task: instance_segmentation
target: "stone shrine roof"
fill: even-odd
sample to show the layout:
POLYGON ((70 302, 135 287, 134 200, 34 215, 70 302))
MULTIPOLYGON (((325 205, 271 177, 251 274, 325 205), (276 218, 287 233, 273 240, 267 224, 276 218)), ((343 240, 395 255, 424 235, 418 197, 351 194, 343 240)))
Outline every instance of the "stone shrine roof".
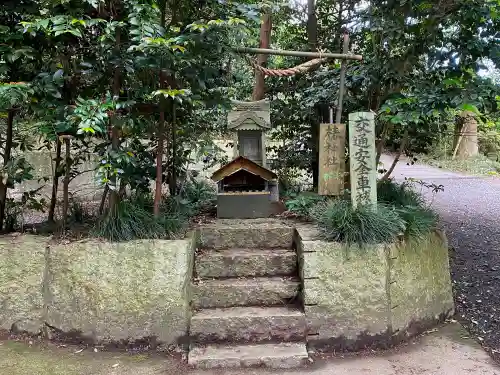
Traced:
POLYGON ((273 172, 262 166, 242 156, 240 156, 223 166, 218 170, 214 172, 211 178, 214 182, 218 182, 229 176, 230 176, 239 171, 243 170, 247 172, 258 176, 267 181, 271 181, 277 179, 277 175, 273 172))
POLYGON ((254 130, 256 125, 264 130, 271 129, 270 112, 270 102, 266 99, 263 100, 250 102, 245 102, 233 100, 233 110, 228 113, 228 129, 249 130, 254 130))

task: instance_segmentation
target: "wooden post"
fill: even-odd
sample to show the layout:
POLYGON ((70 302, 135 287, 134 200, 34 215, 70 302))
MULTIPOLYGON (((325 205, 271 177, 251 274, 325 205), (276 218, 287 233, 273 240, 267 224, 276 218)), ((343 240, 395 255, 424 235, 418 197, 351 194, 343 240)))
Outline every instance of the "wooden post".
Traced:
POLYGON ((320 124, 319 147, 319 170, 318 193, 321 195, 342 195, 344 188, 345 162, 345 151, 346 129, 344 124, 320 124))
POLYGON ((350 168, 351 196, 353 207, 355 208, 362 205, 370 205, 376 208, 377 198, 377 192, 376 188, 377 178, 376 153, 375 144, 375 117, 373 112, 361 112, 359 113, 353 113, 349 115, 349 134, 350 168))

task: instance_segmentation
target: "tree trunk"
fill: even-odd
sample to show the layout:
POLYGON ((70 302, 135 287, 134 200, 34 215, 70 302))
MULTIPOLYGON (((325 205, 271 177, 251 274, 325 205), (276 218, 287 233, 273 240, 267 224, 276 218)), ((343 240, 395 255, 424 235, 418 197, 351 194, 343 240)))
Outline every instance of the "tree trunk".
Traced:
POLYGON ((454 151, 453 158, 457 158, 463 160, 479 155, 478 140, 478 124, 474 113, 467 111, 461 113, 456 123, 454 151))
MULTIPOLYGON (((14 108, 8 111, 7 123, 6 136, 6 140, 4 150, 4 157, 3 164, 5 168, 10 161, 11 157, 12 148, 13 140, 13 127, 15 112, 14 108)), ((0 183, 0 230, 2 230, 4 225, 6 205, 7 198, 8 184, 7 177, 3 177, 0 183)))
POLYGON ((65 146, 65 174, 63 184, 63 210, 62 214, 63 220, 63 226, 62 224, 63 231, 66 227, 67 219, 69 208, 69 185, 70 181, 71 161, 71 141, 69 137, 65 136, 64 140, 65 146))
MULTIPOLYGON (((155 185, 155 193, 153 207, 154 216, 160 216, 160 210, 162 194, 163 174, 164 141, 165 139, 165 122, 166 98, 161 94, 159 106, 160 106, 160 117, 157 132, 156 176, 155 185)), ((161 16, 160 23, 161 27, 164 28, 166 23, 166 0, 163 0, 159 2, 161 16)), ((160 88, 165 88, 165 80, 163 68, 163 60, 161 60, 160 72, 159 77, 160 83, 159 81, 160 88)))
MULTIPOLYGON (((165 129, 165 116, 166 98, 162 95, 160 99, 160 118, 157 131, 157 135, 156 166, 156 173, 155 190, 154 205, 153 210, 155 216, 159 216, 160 212, 161 199, 162 195, 163 171, 163 164, 165 129)), ((164 87, 164 82, 163 71, 160 71, 160 87, 164 87)))
POLYGON ((105 204, 109 190, 109 186, 107 184, 104 189, 103 194, 101 198, 99 209, 98 214, 99 212, 99 216, 103 216, 105 204))
POLYGON ((309 48, 311 51, 315 51, 318 49, 317 24, 317 19, 315 5, 315 0, 308 0, 307 5, 308 18, 307 21, 307 32, 309 48))
POLYGON ((169 186, 170 194, 173 195, 177 194, 177 185, 176 156, 177 148, 176 131, 177 133, 176 124, 176 106, 174 102, 172 104, 172 113, 171 136, 172 157, 171 162, 171 178, 169 182, 169 186))
POLYGON ((399 161, 401 156, 405 149, 408 142, 409 136, 408 130, 406 130, 403 137, 399 150, 391 166, 384 176, 383 176, 381 180, 388 180, 390 176, 393 172, 396 166, 399 161))
MULTIPOLYGON (((109 197, 109 209, 111 213, 115 214, 119 201, 119 195, 116 176, 111 176, 110 181, 113 186, 110 190, 109 197)), ((119 146, 119 133, 115 122, 110 118, 111 132, 111 145, 113 151, 118 152, 119 146)), ((115 68, 112 85, 113 91, 113 96, 115 100, 118 100, 120 93, 121 77, 121 73, 119 69, 115 68)), ((116 36, 115 51, 118 55, 121 41, 121 33, 118 27, 116 31, 116 36)), ((113 115, 116 116, 116 113, 113 115)))
MULTIPOLYGON (((319 127, 321 119, 325 119, 324 112, 325 108, 320 105, 316 105, 315 116, 311 116, 310 121, 311 147, 311 166, 313 181, 313 188, 316 189, 319 183, 319 127)), ((316 51, 318 48, 318 39, 317 30, 318 28, 315 4, 315 0, 308 0, 307 5, 307 12, 308 16, 307 21, 307 34, 309 49, 311 51, 316 51)))
MULTIPOLYGON (((269 9, 262 15, 262 22, 260 30, 260 40, 259 47, 267 49, 270 47, 270 39, 272 27, 271 14, 269 9)), ((265 95, 265 77, 263 73, 256 70, 255 76, 256 80, 252 96, 252 100, 260 100, 264 99, 265 95)), ((258 55, 257 60, 258 65, 265 67, 267 65, 268 55, 258 55)))
POLYGON ((60 173, 59 168, 60 170, 61 154, 61 143, 58 136, 56 139, 56 155, 54 165, 53 181, 52 188, 52 192, 49 210, 48 216, 48 220, 51 224, 55 222, 55 210, 57 203, 57 197, 59 181, 60 173))

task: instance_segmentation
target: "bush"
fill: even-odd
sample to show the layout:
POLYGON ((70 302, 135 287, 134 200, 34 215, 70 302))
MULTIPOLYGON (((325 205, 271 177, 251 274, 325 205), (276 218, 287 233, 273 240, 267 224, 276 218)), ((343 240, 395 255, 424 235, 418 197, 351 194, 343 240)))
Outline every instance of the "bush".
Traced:
POLYGON ((324 197, 318 195, 314 193, 304 193, 297 195, 293 198, 286 201, 285 204, 288 210, 298 216, 305 218, 310 218, 311 211, 315 205, 322 201, 324 201, 324 197))
POLYGON ((136 239, 159 238, 165 236, 165 231, 160 221, 153 215, 151 211, 131 200, 119 201, 115 210, 109 212, 102 218, 98 222, 93 233, 97 236, 105 238, 111 241, 127 241, 136 239))
POLYGON ((317 224, 320 231, 327 240, 339 242, 364 244, 381 243, 393 241, 396 237, 405 231, 405 222, 394 208, 379 203, 376 211, 370 206, 362 206, 354 209, 349 201, 341 199, 331 200, 331 201, 318 203, 312 210, 312 216, 317 224))
MULTIPOLYGON (((181 187, 179 194, 181 200, 177 202, 181 207, 184 205, 185 212, 190 216, 196 215, 202 211, 211 210, 209 209, 216 206, 216 188, 206 180, 198 180, 193 177, 181 187)), ((178 208, 182 211, 182 207, 178 208)))
POLYGON ((421 207, 424 203, 422 196, 417 192, 412 189, 410 183, 406 182, 400 184, 396 183, 392 180, 383 180, 378 182, 377 191, 378 201, 384 203, 398 207, 412 206, 413 207, 421 207))
POLYGON ((404 220, 405 224, 405 237, 417 238, 425 236, 436 225, 438 218, 434 211, 425 207, 408 206, 404 207, 397 208, 397 211, 400 217, 404 220))

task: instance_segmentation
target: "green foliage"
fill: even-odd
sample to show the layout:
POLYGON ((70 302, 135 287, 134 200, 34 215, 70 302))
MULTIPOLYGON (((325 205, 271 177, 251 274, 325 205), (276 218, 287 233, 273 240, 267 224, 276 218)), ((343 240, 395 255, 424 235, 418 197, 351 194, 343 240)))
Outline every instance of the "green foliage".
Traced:
POLYGON ((337 199, 324 202, 322 202, 315 206, 312 212, 312 216, 323 236, 328 240, 348 243, 352 244, 356 243, 361 245, 365 244, 384 243, 391 242, 404 232, 406 227, 405 222, 394 208, 381 204, 378 205, 376 211, 372 207, 362 206, 354 209, 349 201, 341 199, 337 199))
POLYGON ((315 206, 320 202, 324 201, 325 198, 315 193, 302 193, 291 197, 291 199, 288 199, 285 203, 288 210, 298 216, 307 219, 311 217, 312 211, 315 206))
POLYGON ((164 212, 158 217, 154 216, 151 209, 153 201, 149 200, 149 206, 146 202, 148 198, 140 197, 131 199, 120 201, 114 211, 109 213, 99 220, 93 232, 94 236, 105 238, 111 241, 127 241, 137 239, 146 239, 171 238, 181 230, 186 223, 186 217, 182 214, 176 211, 164 212))
POLYGON ((390 205, 397 207, 413 206, 418 207, 425 205, 422 196, 414 190, 409 182, 397 183, 389 179, 387 180, 378 181, 377 189, 378 201, 390 205))
POLYGON ((180 202, 185 205, 187 213, 191 214, 190 216, 194 215, 203 211, 209 210, 215 206, 216 202, 216 191, 215 186, 205 179, 198 179, 191 177, 181 188, 179 192, 180 202))
POLYGON ((404 207, 395 208, 398 214, 405 224, 405 236, 408 238, 418 238, 423 237, 429 233, 431 229, 435 228, 438 218, 435 212, 431 209, 427 207, 411 206, 402 206, 404 207))

